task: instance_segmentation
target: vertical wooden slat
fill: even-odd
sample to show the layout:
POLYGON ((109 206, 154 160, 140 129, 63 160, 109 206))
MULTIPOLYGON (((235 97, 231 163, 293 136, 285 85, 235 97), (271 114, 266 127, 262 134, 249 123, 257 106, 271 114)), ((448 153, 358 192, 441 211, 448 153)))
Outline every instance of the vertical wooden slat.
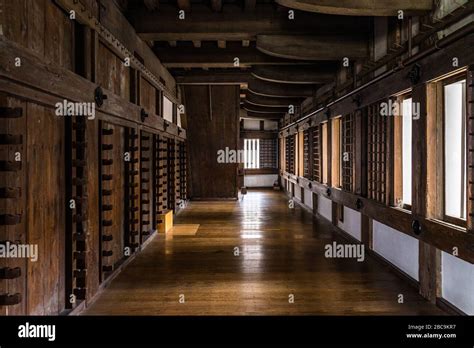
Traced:
POLYGON ((421 295, 432 303, 436 303, 437 297, 441 297, 441 251, 433 246, 419 240, 419 291, 421 295))
POLYGON ((322 182, 321 170, 322 170, 321 147, 321 131, 320 133, 321 126, 320 125, 313 127, 312 132, 313 132, 312 147, 313 170, 313 174, 312 179, 318 182, 322 182))
POLYGON ((467 97, 466 114, 466 128, 467 158, 467 164, 468 168, 467 177, 467 217, 467 232, 474 235, 474 65, 471 65, 467 73, 466 90, 467 97))
POLYGON ((373 248, 372 242, 373 240, 372 227, 373 222, 372 219, 367 216, 362 214, 361 217, 361 240, 365 247, 369 250, 373 248))
POLYGON ((367 190, 368 178, 367 180, 368 168, 367 164, 368 160, 368 140, 367 136, 368 124, 368 114, 366 109, 362 110, 358 110, 355 112, 354 123, 354 181, 354 189, 355 193, 363 196, 367 196, 367 190))
POLYGON ((152 157, 152 135, 142 130, 140 138, 140 191, 142 198, 142 203, 140 206, 140 230, 141 242, 142 244, 152 232, 156 226, 152 226, 153 217, 152 210, 154 197, 153 193, 152 178, 151 174, 153 169, 151 165, 152 157))
POLYGON ((326 149, 323 151, 326 151, 327 161, 326 169, 327 175, 327 183, 328 187, 333 185, 332 178, 332 164, 331 166, 332 160, 332 136, 333 132, 331 123, 329 120, 326 124, 327 141, 325 143, 326 149))
POLYGON ((354 157, 355 153, 354 144, 354 119, 353 114, 348 114, 343 116, 342 123, 342 182, 342 188, 347 191, 352 192, 354 188, 354 157))
POLYGON ((418 85, 413 88, 412 95, 412 99, 414 103, 419 103, 420 107, 420 118, 412 120, 412 204, 412 213, 415 218, 422 218, 426 216, 427 172, 427 136, 426 132, 427 124, 427 100, 426 87, 423 85, 418 85))
MULTIPOLYGON (((5 241, 25 243, 29 242, 27 230, 27 221, 29 213, 27 205, 28 202, 27 173, 29 149, 27 141, 27 103, 8 97, 4 94, 0 94, 0 106, 3 108, 14 108, 21 112, 21 117, 15 118, 6 118, 7 109, 0 113, 0 133, 21 136, 21 143, 12 145, 0 145, 0 160, 15 163, 15 153, 20 152, 22 161, 20 170, 8 171, 0 171, 0 188, 17 190, 18 194, 15 198, 0 198, 0 214, 5 214, 20 215, 20 222, 12 225, 0 225, 0 241, 5 241)), ((0 292, 12 295, 19 293, 22 297, 21 302, 15 305, 7 306, 0 306, 0 315, 26 315, 28 310, 27 283, 28 262, 24 259, 10 258, 0 258, 0 267, 14 268, 19 267, 21 270, 21 276, 14 279, 0 280, 0 292)))
POLYGON ((127 127, 125 131, 125 152, 128 156, 128 162, 125 163, 125 215, 124 219, 125 223, 125 230, 124 245, 129 248, 130 253, 134 253, 139 246, 139 212, 141 204, 147 204, 148 201, 142 203, 141 198, 139 178, 140 174, 138 138, 139 138, 137 129, 127 127))
POLYGON ((86 130, 86 142, 87 174, 86 190, 87 194, 86 202, 87 206, 87 228, 88 234, 85 260, 87 272, 87 294, 86 292, 87 299, 91 299, 96 293, 99 287, 100 271, 98 267, 100 258, 98 247, 100 240, 100 212, 98 196, 99 196, 99 184, 100 180, 99 173, 99 138, 98 136, 100 131, 99 122, 88 122, 86 130))

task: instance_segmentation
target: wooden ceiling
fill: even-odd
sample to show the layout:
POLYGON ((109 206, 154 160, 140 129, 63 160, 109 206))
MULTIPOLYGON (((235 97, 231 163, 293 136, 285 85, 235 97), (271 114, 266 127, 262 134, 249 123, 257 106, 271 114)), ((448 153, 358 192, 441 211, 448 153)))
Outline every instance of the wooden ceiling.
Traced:
POLYGON ((281 117, 290 103, 300 103, 304 98, 314 96, 318 88, 325 84, 335 81, 337 69, 341 66, 343 58, 347 57, 352 61, 368 59, 369 55, 369 44, 372 33, 372 16, 395 16, 400 8, 410 15, 431 9, 431 0, 410 1, 406 0, 275 0, 117 0, 140 37, 149 43, 160 60, 174 75, 178 84, 241 84, 242 107, 249 115, 273 118, 281 117))

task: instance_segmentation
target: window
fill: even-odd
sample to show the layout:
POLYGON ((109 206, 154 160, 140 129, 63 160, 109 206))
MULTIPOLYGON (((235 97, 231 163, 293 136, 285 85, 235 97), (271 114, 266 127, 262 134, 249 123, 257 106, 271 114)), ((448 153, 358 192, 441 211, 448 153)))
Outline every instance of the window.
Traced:
POLYGON ((341 134, 341 187, 347 191, 352 192, 354 188, 354 163, 353 159, 354 155, 354 118, 353 114, 348 114, 343 117, 342 121, 341 134))
POLYGON ((395 115, 394 126, 394 176, 394 205, 404 209, 411 209, 412 199, 412 138, 413 100, 408 94, 400 97, 395 101, 399 105, 400 115, 395 115))
POLYGON ((304 175, 304 133, 305 132, 301 131, 297 133, 297 145, 298 143, 297 150, 297 170, 295 174, 301 177, 305 176, 304 175))
POLYGON ((331 161, 331 182, 332 186, 337 187, 341 187, 341 167, 342 163, 341 160, 342 150, 341 152, 342 147, 341 140, 342 140, 341 133, 341 117, 332 119, 331 140, 331 148, 332 152, 331 161))
POLYGON ((260 144, 259 139, 244 139, 244 169, 256 169, 260 168, 260 158, 259 154, 260 148, 260 144))
POLYGON ((311 147, 312 129, 307 129, 302 133, 304 134, 303 145, 303 173, 305 178, 310 179, 312 178, 311 163, 311 147))
POLYGON ((321 129, 321 141, 322 163, 322 183, 327 185, 328 181, 328 145, 328 124, 327 122, 322 124, 321 129))
POLYGON ((295 135, 289 135, 289 136, 285 138, 285 167, 287 172, 291 174, 295 174, 295 135))
POLYGON ((381 103, 386 101, 382 101, 372 104, 367 107, 367 182, 368 198, 383 204, 389 204, 389 197, 387 187, 388 180, 389 175, 387 171, 388 169, 388 141, 389 117, 381 115, 381 103))
POLYGON ((259 139, 259 143, 260 150, 259 154, 260 160, 260 169, 277 169, 277 139, 259 139))
POLYGON ((173 123, 173 119, 174 109, 173 111, 174 106, 172 102, 165 96, 163 96, 163 118, 168 121, 172 123, 173 123))
POLYGON ((466 179, 467 175, 466 156, 466 102, 466 80, 461 80, 453 82, 451 81, 443 85, 444 131, 444 214, 445 220, 452 218, 466 220, 466 179))
POLYGON ((320 129, 321 127, 319 125, 313 128, 312 129, 312 149, 313 169, 313 180, 318 181, 316 182, 321 182, 321 172, 322 168, 321 159, 321 144, 320 133, 321 133, 320 129))
POLYGON ((402 177, 402 203, 405 205, 411 206, 412 200, 412 98, 403 99, 402 110, 402 177))

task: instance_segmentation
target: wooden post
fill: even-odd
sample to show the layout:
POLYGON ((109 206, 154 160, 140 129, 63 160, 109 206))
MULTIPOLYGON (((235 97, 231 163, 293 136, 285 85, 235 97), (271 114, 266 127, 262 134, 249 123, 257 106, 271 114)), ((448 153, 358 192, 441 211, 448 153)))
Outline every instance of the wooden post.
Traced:
POLYGON ((361 215, 361 240, 367 250, 372 250, 373 248, 373 231, 372 229, 373 225, 373 220, 367 216, 362 214, 361 215))
MULTIPOLYGON (((425 84, 420 84, 413 87, 412 96, 413 103, 420 103, 420 114, 418 119, 413 119, 412 124, 412 216, 414 220, 423 221, 427 214, 426 204, 427 190, 427 158, 428 154, 427 143, 427 117, 429 116, 427 112, 427 90, 425 84)), ((419 240, 419 290, 420 294, 431 302, 435 303, 440 291, 441 273, 440 274, 441 262, 440 251, 433 246, 419 240)), ((424 228, 422 225, 422 233, 424 228)))

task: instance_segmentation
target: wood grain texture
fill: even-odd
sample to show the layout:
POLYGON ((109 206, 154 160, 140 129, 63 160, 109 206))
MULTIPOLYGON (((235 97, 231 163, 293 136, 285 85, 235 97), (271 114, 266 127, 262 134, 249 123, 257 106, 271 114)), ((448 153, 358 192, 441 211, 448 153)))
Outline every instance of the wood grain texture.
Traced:
POLYGON ((231 150, 238 150, 238 130, 239 126, 238 113, 238 96, 239 88, 235 86, 185 86, 184 88, 187 105, 188 128, 190 132, 188 136, 188 144, 190 183, 190 198, 237 198, 237 163, 217 163, 218 150, 223 150, 227 147, 231 150))
MULTIPOLYGON (((0 241, 7 241, 25 243, 28 241, 27 222, 26 192, 27 180, 25 164, 27 157, 27 146, 26 142, 27 128, 27 103, 15 98, 8 97, 4 94, 0 94, 0 104, 2 107, 21 108, 23 116, 19 118, 10 119, 0 118, 0 129, 7 134, 12 134, 21 135, 23 139, 21 145, 0 145, 0 160, 7 161, 15 161, 15 153, 19 152, 22 157, 22 165, 21 170, 13 172, 0 172, 0 187, 20 188, 20 198, 0 199, 0 214, 21 214, 21 220, 19 224, 0 226, 0 241)), ((0 280, 0 292, 5 292, 11 295, 18 293, 22 294, 22 301, 18 304, 6 307, 0 305, 0 315, 21 315, 26 314, 27 310, 26 290, 27 288, 27 261, 24 259, 6 258, 0 258, 0 267, 21 268, 21 275, 19 278, 7 280, 0 280)))
POLYGON ((27 222, 28 244, 38 245, 38 258, 36 262, 28 261, 28 314, 39 315, 50 315, 59 314, 64 308, 64 272, 61 268, 64 264, 64 244, 65 214, 66 204, 64 194, 65 183, 63 170, 64 166, 64 119, 57 117, 52 110, 36 104, 29 103, 27 108, 28 120, 26 165, 29 179, 27 193, 27 222))
POLYGON ((201 224, 195 236, 174 236, 171 241, 160 235, 117 277, 85 314, 138 315, 293 315, 320 314, 324 315, 397 314, 443 314, 440 310, 420 296, 413 288, 370 257, 361 263, 351 259, 332 259, 324 257, 324 246, 334 241, 345 243, 332 230, 331 224, 317 219, 297 206, 295 210, 289 210, 284 193, 269 191, 250 191, 240 202, 193 202, 176 219, 176 224, 201 224), (405 304, 398 304, 397 296, 404 293, 405 304), (290 293, 296 297, 293 305, 288 302, 290 293), (240 248, 240 256, 234 256, 234 247, 240 248), (179 294, 185 295, 185 303, 179 303, 179 294))

